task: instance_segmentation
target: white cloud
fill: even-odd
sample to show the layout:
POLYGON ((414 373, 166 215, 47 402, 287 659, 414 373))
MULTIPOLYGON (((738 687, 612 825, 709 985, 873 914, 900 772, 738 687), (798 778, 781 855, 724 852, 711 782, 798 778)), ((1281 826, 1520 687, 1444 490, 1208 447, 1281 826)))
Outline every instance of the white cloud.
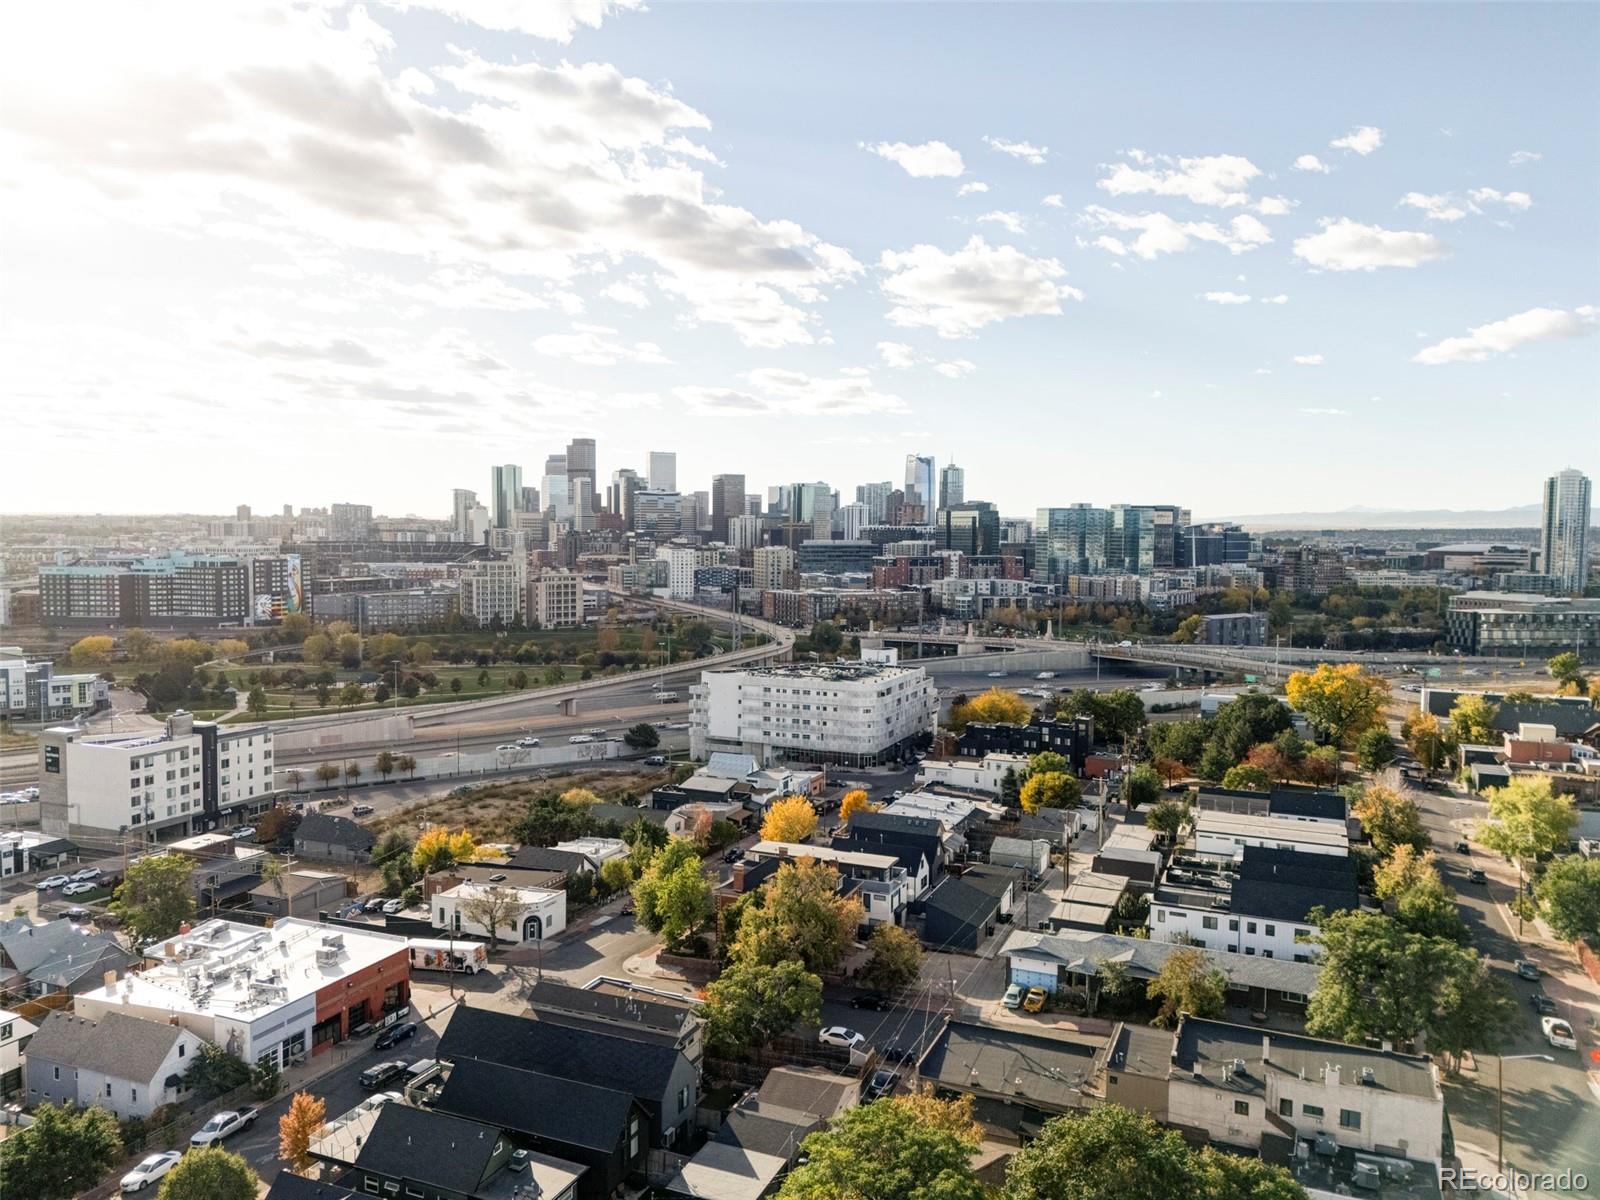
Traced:
POLYGON ((1261 367, 1263 368, 1257 368, 1252 372, 1254 375, 1261 376, 1271 375, 1272 371, 1268 368, 1261 367))
POLYGON ((1466 336, 1450 338, 1425 348, 1415 355, 1412 361, 1428 365, 1483 361, 1497 354, 1507 353, 1528 342, 1572 338, 1593 335, 1600 326, 1600 310, 1593 306, 1583 306, 1571 311, 1546 308, 1534 308, 1499 321, 1472 328, 1466 336))
POLYGON ((626 281, 618 281, 609 285, 601 291, 601 295, 616 302, 638 309, 650 308, 650 298, 638 284, 639 276, 626 281))
POLYGON ((1471 200, 1479 204, 1501 204, 1519 211, 1525 211, 1533 205, 1528 193, 1518 191, 1503 193, 1493 188, 1485 187, 1468 192, 1471 200))
POLYGON ((1194 240, 1223 245, 1236 255, 1272 241, 1271 233, 1258 218, 1247 214, 1236 215, 1225 227, 1209 222, 1180 222, 1165 213, 1126 214, 1091 205, 1084 213, 1084 221, 1093 228, 1107 228, 1139 234, 1127 247, 1116 238, 1100 238, 1095 244, 1119 256, 1130 249, 1136 256, 1149 260, 1161 255, 1187 251, 1194 240))
MULTIPOLYGON (((1249 203, 1248 189, 1252 180, 1262 172, 1247 158, 1231 155, 1178 158, 1174 168, 1137 169, 1125 162, 1111 165, 1107 176, 1096 183, 1098 187, 1114 195, 1149 194, 1186 198, 1194 203, 1217 207, 1233 207, 1249 203)), ((1147 156, 1134 160, 1143 166, 1150 161, 1147 156)), ((1162 157, 1161 162, 1173 161, 1162 157)))
POLYGON ((1347 410, 1331 407, 1302 407, 1298 411, 1304 414, 1318 416, 1330 416, 1341 417, 1350 415, 1347 410))
POLYGON ((912 367, 916 360, 913 347, 909 344, 884 341, 877 343, 876 349, 885 365, 897 369, 904 369, 912 367))
POLYGON ((884 251, 879 264, 885 275, 881 289, 894 304, 887 316, 897 326, 931 328, 944 338, 968 337, 987 325, 1011 317, 1034 315, 1060 315, 1062 299, 1082 299, 1082 292, 1058 281, 1067 273, 1056 259, 1034 259, 1012 246, 990 246, 981 235, 974 235, 961 249, 951 252, 923 243, 901 252, 884 251))
POLYGON ((1319 354, 1294 356, 1292 360, 1295 363, 1300 365, 1317 366, 1323 365, 1324 361, 1323 355, 1319 354))
POLYGON ((1412 267, 1447 257, 1451 251, 1447 245, 1431 234, 1413 231, 1392 231, 1340 218, 1323 220, 1321 232, 1298 239, 1294 243, 1294 254, 1313 266, 1336 271, 1365 270, 1370 271, 1382 267, 1412 267))
POLYGON ((977 218, 977 222, 998 224, 1012 234, 1020 235, 1025 232, 1025 221, 1020 214, 1008 211, 996 210, 983 214, 977 218))
POLYGON ((673 394, 697 414, 731 416, 851 416, 904 413, 909 407, 901 397, 877 390, 866 370, 848 369, 835 378, 823 378, 788 369, 762 368, 743 374, 744 388, 684 386, 673 388, 673 394))
POLYGON ((1222 305, 1242 305, 1250 303, 1251 299, 1250 295, 1227 291, 1210 291, 1203 294, 1203 298, 1209 302, 1222 305))
POLYGON ((1326 174, 1331 172, 1333 168, 1323 163, 1316 155, 1307 153, 1298 156, 1293 164, 1294 170, 1326 174))
POLYGON ((990 136, 984 136, 984 142, 993 149, 1001 153, 1020 159, 1033 165, 1044 165, 1049 152, 1047 147, 1038 147, 1026 142, 1012 142, 990 136))
POLYGON ((1288 214, 1297 203, 1281 196, 1273 196, 1271 197, 1264 197, 1255 204, 1255 210, 1262 215, 1274 216, 1288 214))
POLYGON ((933 370, 946 377, 953 379, 962 378, 976 369, 976 364, 968 360, 960 359, 936 363, 933 370))
POLYGON ((1369 155, 1383 145, 1384 135, 1381 129, 1371 126, 1362 126, 1341 138, 1337 138, 1330 142, 1330 147, 1348 150, 1362 156, 1369 155))
POLYGON ((1508 161, 1510 166, 1520 165, 1542 161, 1542 152, 1518 150, 1512 153, 1508 161))
POLYGON ((1468 210, 1449 194, 1427 194, 1415 192, 1407 192, 1398 203, 1422 211, 1427 219, 1451 222, 1459 220, 1468 215, 1468 210))
POLYGON ((963 197, 968 195, 986 193, 990 190, 989 186, 986 182, 978 181, 973 181, 961 185, 957 193, 957 197, 963 197))
POLYGON ((544 0, 381 0, 385 5, 402 11, 417 8, 438 12, 458 22, 501 32, 517 32, 566 44, 579 27, 598 28, 606 16, 619 11, 642 9, 644 0, 560 0, 559 4, 544 0))
POLYGON ((958 177, 964 173, 964 164, 960 153, 944 142, 936 140, 914 145, 901 142, 862 143, 861 147, 900 166, 910 175, 917 178, 958 177))
POLYGON ((637 342, 630 345, 615 339, 616 330, 600 326, 575 326, 571 333, 543 335, 532 340, 536 353, 550 357, 566 358, 579 363, 596 366, 611 366, 621 361, 649 364, 664 364, 670 362, 662 353, 659 346, 649 342, 637 342))
POLYGON ((1058 193, 1047 195, 1041 199, 1041 203, 1046 206, 1058 208, 1065 207, 1063 196, 1058 193))
POLYGON ((1129 249, 1122 241, 1110 235, 1102 235, 1094 240, 1093 245, 1114 255, 1120 257, 1127 255, 1129 249))
POLYGON ((1261 303, 1276 305, 1284 305, 1289 303, 1289 297, 1285 294, 1278 294, 1273 296, 1260 298, 1261 303))

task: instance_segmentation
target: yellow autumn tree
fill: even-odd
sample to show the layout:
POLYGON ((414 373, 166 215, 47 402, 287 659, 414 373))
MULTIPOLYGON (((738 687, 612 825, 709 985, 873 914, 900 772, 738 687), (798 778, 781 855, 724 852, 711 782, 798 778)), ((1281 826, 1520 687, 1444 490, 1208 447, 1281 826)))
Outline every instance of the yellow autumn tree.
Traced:
POLYGON ((1366 672, 1356 662, 1336 665, 1321 663, 1311 672, 1295 672, 1289 677, 1286 687, 1288 701, 1293 708, 1301 712, 1338 747, 1348 746, 1359 735, 1380 722, 1383 706, 1389 695, 1389 684, 1383 678, 1366 672))
POLYGON ((1014 692, 992 687, 969 701, 952 709, 950 723, 953 728, 962 729, 969 723, 990 723, 1027 724, 1032 717, 1033 707, 1024 699, 1014 692))
POLYGON ((470 861, 477 856, 477 844, 472 834, 466 828, 453 832, 442 826, 424 831, 418 838, 413 849, 413 865, 420 874, 428 874, 451 866, 457 863, 470 861))
POLYGON ((795 843, 802 842, 811 836, 817 825, 817 817, 811 803, 805 796, 789 795, 771 803, 761 825, 761 835, 763 839, 776 842, 795 843))
POLYGON ((880 806, 871 802, 866 791, 859 789, 855 789, 848 792, 843 796, 840 807, 841 821, 847 825, 851 817, 858 812, 877 812, 880 806))
POLYGON ((303 1172, 311 1165, 309 1146, 324 1126, 326 1114, 326 1105, 323 1099, 304 1092, 295 1093, 288 1110, 279 1120, 279 1157, 287 1162, 294 1171, 303 1172))
POLYGON ((566 790, 559 797, 561 803, 573 807, 585 808, 600 802, 600 797, 588 788, 575 787, 566 790))

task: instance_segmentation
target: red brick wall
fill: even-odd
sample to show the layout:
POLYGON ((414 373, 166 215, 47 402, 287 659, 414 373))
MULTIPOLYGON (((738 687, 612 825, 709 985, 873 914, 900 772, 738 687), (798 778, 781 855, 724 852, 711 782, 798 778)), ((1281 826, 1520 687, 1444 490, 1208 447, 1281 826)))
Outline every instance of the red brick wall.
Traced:
POLYGON ((399 983, 401 1003, 409 1002, 409 957, 406 949, 402 948, 381 961, 322 988, 318 991, 315 1022, 319 1024, 338 1014, 342 1038, 349 1035, 347 1015, 349 1009, 366 999, 370 1021, 382 1015, 383 1001, 388 988, 399 983))

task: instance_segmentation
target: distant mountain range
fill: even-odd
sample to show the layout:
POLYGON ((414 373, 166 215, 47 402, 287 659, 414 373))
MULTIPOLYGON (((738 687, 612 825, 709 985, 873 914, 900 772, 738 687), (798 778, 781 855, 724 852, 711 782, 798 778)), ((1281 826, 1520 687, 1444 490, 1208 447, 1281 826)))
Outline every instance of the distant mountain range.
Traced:
POLYGON ((1539 504, 1531 504, 1495 510, 1397 510, 1358 506, 1332 512, 1308 512, 1240 515, 1223 518, 1251 530, 1328 529, 1346 530, 1367 529, 1537 529, 1543 513, 1539 504))

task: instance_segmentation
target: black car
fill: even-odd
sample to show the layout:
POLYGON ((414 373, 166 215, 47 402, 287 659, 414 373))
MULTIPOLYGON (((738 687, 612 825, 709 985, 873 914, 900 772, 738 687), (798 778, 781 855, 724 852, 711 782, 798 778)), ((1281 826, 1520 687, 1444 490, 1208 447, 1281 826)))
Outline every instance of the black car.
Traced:
POLYGON ((888 1069, 879 1069, 873 1075, 867 1089, 865 1098, 868 1102, 881 1098, 890 1094, 899 1081, 898 1073, 888 1069))
POLYGON ((1482 884, 1486 883, 1486 874, 1484 870, 1480 868, 1471 868, 1468 873, 1468 878, 1470 882, 1477 884, 1482 884))
POLYGON ((881 1056, 885 1061, 897 1063, 913 1062, 917 1056, 917 1048, 915 1044, 899 1046, 890 1046, 882 1051, 881 1056))
POLYGON ((1470 854, 1470 844, 1465 840, 1460 840, 1455 845, 1455 851, 1460 854, 1470 854))
POLYGON ((724 862, 731 864, 739 861, 744 857, 744 852, 740 847, 734 846, 725 851, 722 857, 724 862))
POLYGON ((408 1064, 400 1060, 387 1060, 368 1068, 360 1074, 359 1081, 362 1087, 370 1091, 379 1090, 391 1082, 400 1078, 406 1074, 408 1064))
POLYGON ((388 1028, 382 1031, 374 1041, 374 1049, 380 1051, 393 1047, 403 1041, 411 1039, 416 1035, 419 1026, 414 1022, 405 1022, 388 1028))
POLYGON ((1550 997, 1541 991, 1533 994, 1530 999, 1530 1003, 1537 1013, 1541 1015, 1554 1015, 1557 1011, 1556 1004, 1550 997))
POLYGON ((862 992, 852 997, 849 1002, 850 1008, 876 1011, 888 1011, 891 1007, 891 1002, 888 996, 880 992, 862 992))

